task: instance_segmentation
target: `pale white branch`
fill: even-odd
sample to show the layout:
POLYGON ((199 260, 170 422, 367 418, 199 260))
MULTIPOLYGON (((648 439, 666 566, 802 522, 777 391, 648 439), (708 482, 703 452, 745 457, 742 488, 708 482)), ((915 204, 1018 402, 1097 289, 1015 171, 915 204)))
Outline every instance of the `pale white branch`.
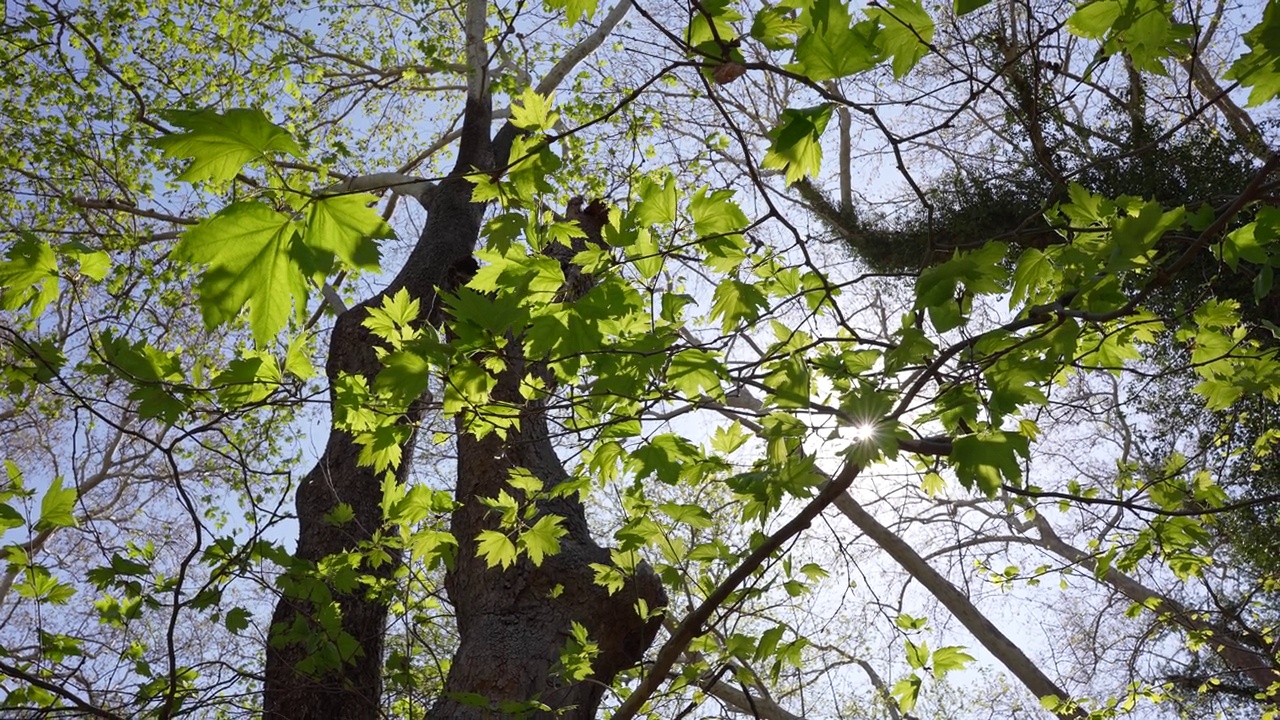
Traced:
POLYGON ((323 194, 334 194, 364 192, 375 192, 383 190, 389 190, 396 195, 412 197, 418 199, 434 187, 433 183, 422 178, 391 171, 350 177, 324 189, 323 194))
POLYGON ((543 78, 535 89, 540 95, 548 95, 555 90, 568 74, 584 59, 597 49, 633 6, 631 0, 621 0, 601 21, 600 25, 561 58, 543 78))
POLYGON ((488 12, 488 0, 467 0, 464 32, 468 70, 467 81, 467 96, 469 101, 478 101, 488 93, 488 54, 485 40, 488 12))

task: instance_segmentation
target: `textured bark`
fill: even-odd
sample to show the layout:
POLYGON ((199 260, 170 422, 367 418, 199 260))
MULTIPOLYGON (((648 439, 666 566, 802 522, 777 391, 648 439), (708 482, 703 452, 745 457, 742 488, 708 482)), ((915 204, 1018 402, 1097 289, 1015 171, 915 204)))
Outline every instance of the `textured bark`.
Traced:
MULTIPOLYGON (((568 534, 561 538, 560 552, 536 567, 524 558, 508 569, 490 568, 476 553, 476 537, 482 529, 497 528, 497 518, 477 498, 495 496, 507 486, 511 468, 526 468, 550 489, 568 477, 550 442, 542 406, 525 403, 518 432, 510 433, 505 442, 492 435, 478 441, 459 427, 457 498, 464 503, 453 516, 453 532, 459 543, 457 564, 447 577, 446 588, 455 607, 461 641, 446 682, 446 693, 475 692, 495 702, 539 700, 560 713, 537 714, 532 717, 593 718, 604 689, 618 672, 637 663, 656 635, 660 620, 641 621, 634 606, 642 598, 651 610, 665 605, 665 596, 657 576, 644 564, 623 590, 611 596, 595 582, 591 563, 610 564, 609 552, 591 538, 582 504, 575 499, 560 498, 540 504, 540 513, 561 516, 568 534), (554 672, 574 620, 585 626, 601 653, 593 663, 593 677, 580 683, 562 683, 554 672)), ((496 402, 523 403, 518 389, 526 367, 520 356, 507 354, 507 366, 492 397, 496 402)), ((431 718, 475 719, 496 717, 489 711, 463 704, 446 695, 434 708, 431 718)))
MULTIPOLYGON (((379 718, 383 641, 387 616, 387 600, 361 589, 353 593, 332 593, 341 613, 342 629, 354 637, 361 651, 348 661, 339 670, 315 676, 295 672, 296 665, 314 651, 305 644, 285 642, 282 632, 300 622, 316 633, 322 633, 315 616, 318 605, 295 576, 287 575, 282 582, 285 592, 274 611, 272 636, 267 648, 264 711, 268 718, 379 718)), ((461 176, 445 180, 427 203, 429 215, 422 239, 394 281, 381 293, 341 314, 334 323, 326 369, 331 387, 342 374, 361 374, 372 380, 381 366, 374 353, 375 340, 362 324, 370 307, 380 305, 384 297, 403 288, 419 300, 428 316, 437 304, 436 287, 449 287, 467 276, 483 210, 470 202, 471 185, 461 176)), ((311 566, 332 555, 356 550, 384 525, 379 474, 357 463, 359 449, 347 433, 332 427, 325 451, 299 487, 297 502, 299 537, 296 558, 311 566), (325 521, 324 516, 344 501, 352 507, 355 519, 338 527, 325 521)), ((360 571, 388 579, 400 561, 393 553, 393 561, 374 568, 362 565, 360 571)), ((404 449, 397 477, 402 481, 413 450, 412 438, 404 449)), ((416 424, 422 413, 415 406, 402 421, 416 424)))
MULTIPOLYGON (((633 607, 638 597, 656 609, 666 602, 659 580, 646 566, 623 591, 611 596, 595 584, 591 563, 610 563, 609 553, 591 539, 581 502, 564 499, 546 503, 540 511, 565 517, 561 552, 536 568, 525 559, 507 571, 490 570, 475 555, 475 536, 491 522, 475 498, 497 494, 514 466, 527 468, 551 486, 568 477, 551 445, 541 407, 532 404, 523 410, 521 429, 504 443, 492 437, 479 441, 459 431, 457 498, 462 506, 453 519, 453 531, 461 546, 456 566, 448 575, 447 587, 458 612, 460 641, 446 686, 448 692, 476 693, 494 701, 539 699, 554 708, 577 708, 558 717, 593 717, 603 690, 619 670, 637 663, 657 632, 656 622, 641 622, 633 607), (554 667, 574 620, 584 625, 600 648, 592 679, 571 685, 556 681, 554 667), (557 598, 549 597, 556 584, 564 588, 557 598)), ((455 169, 424 201, 429 216, 422 237, 394 281, 380 294, 341 314, 334 324, 326 369, 331 385, 343 374, 360 374, 372 380, 380 368, 369 331, 361 325, 371 307, 402 288, 421 301, 424 316, 434 322, 441 320, 437 288, 449 290, 469 277, 485 208, 471 201, 472 185, 464 176, 474 168, 494 168, 493 157, 505 157, 515 130, 509 124, 491 142, 488 96, 469 101, 455 169)), ((284 594, 275 608, 265 670, 264 713, 270 719, 369 719, 381 717, 382 659, 388 599, 362 590, 345 594, 329 588, 340 612, 342 629, 356 639, 360 651, 337 668, 315 676, 296 669, 315 649, 285 638, 290 627, 302 627, 315 638, 321 631, 316 615, 330 604, 298 582, 306 573, 294 572, 281 579, 284 594)), ((325 452, 300 485, 297 500, 299 527, 297 559, 310 568, 330 555, 355 551, 384 527, 379 474, 357 463, 359 449, 345 432, 332 427, 325 452), (341 501, 355 511, 354 521, 335 527, 323 519, 341 501)), ((512 356, 494 399, 523 405, 517 386, 524 376, 524 360, 512 356)), ((459 704, 446 696, 431 713, 440 718, 495 717, 492 712, 459 704)), ((360 572, 390 579, 401 558, 375 568, 362 564, 360 572)), ((397 478, 402 481, 412 453, 412 438, 406 445, 397 478)), ((402 421, 416 424, 422 411, 414 406, 402 421)))

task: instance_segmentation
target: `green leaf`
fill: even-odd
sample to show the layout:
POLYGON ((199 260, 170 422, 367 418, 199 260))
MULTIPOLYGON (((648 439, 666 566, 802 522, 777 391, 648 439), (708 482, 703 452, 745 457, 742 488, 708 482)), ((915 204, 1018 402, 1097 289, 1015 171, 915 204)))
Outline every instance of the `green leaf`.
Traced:
POLYGON ((543 515, 532 527, 520 534, 519 539, 520 545, 527 554, 535 566, 540 566, 546 556, 557 554, 560 549, 559 539, 568 533, 567 529, 563 527, 564 518, 557 515, 543 515))
POLYGON ((693 349, 679 351, 672 359, 667 372, 667 377, 673 388, 688 398, 695 400, 705 395, 717 400, 723 399, 724 393, 721 384, 722 379, 728 375, 721 359, 715 354, 703 350, 693 349))
POLYGON ((559 113, 553 111, 550 96, 541 95, 531 87, 527 87, 516 99, 511 108, 511 123, 517 127, 530 132, 548 132, 552 130, 559 118, 559 113))
POLYGON ((733 201, 734 191, 729 189, 721 189, 709 192, 705 187, 696 192, 690 201, 689 212, 694 222, 694 232, 703 237, 724 235, 736 233, 749 225, 749 221, 737 204, 733 201))
POLYGON ((1235 61, 1224 77, 1238 81, 1241 85, 1252 88, 1247 104, 1251 107, 1263 104, 1280 94, 1280 9, 1275 2, 1268 2, 1265 7, 1262 20, 1242 37, 1250 51, 1235 61))
POLYGON ((0 503, 0 534, 7 530, 24 526, 25 521, 21 514, 7 503, 0 503))
POLYGON ((375 381, 375 390, 386 392, 406 406, 425 393, 433 376, 432 367, 428 360, 417 353, 406 351, 396 351, 383 358, 384 368, 379 373, 375 381))
POLYGON ((165 114, 168 120, 188 131, 156 138, 153 142, 168 157, 178 159, 190 158, 192 161, 177 179, 193 183, 205 180, 216 182, 230 180, 238 174, 246 163, 263 158, 275 153, 286 153, 302 159, 303 154, 293 137, 282 128, 270 122, 260 109, 233 109, 224 114, 211 110, 187 111, 171 111, 165 114))
MULTIPOLYGON (((374 239, 392 237, 393 233, 379 213, 368 205, 378 199, 368 194, 351 194, 325 197, 313 201, 308 205, 306 223, 300 238, 305 246, 339 258, 349 267, 376 271, 379 267, 380 253, 374 239)), ((323 273, 328 275, 329 269, 324 268, 323 273)))
POLYGON ((323 519, 326 524, 335 527, 340 527, 352 521, 355 517, 354 509, 349 503, 343 502, 339 502, 328 512, 324 514, 323 519))
POLYGON ((517 558, 517 552, 515 544, 504 534, 493 530, 485 530, 480 532, 477 538, 476 557, 482 557, 490 568, 501 565, 504 570, 514 564, 517 558))
POLYGON ((285 371, 297 379, 305 381, 315 377, 316 371, 308 354, 307 339, 306 335, 297 335, 290 340, 286 353, 284 364, 285 371))
POLYGON ((48 243, 31 235, 24 234, 5 253, 6 261, 0 263, 0 309, 15 310, 34 300, 32 309, 38 316, 58 294, 58 267, 55 255, 48 243))
POLYGON ((955 0, 953 6, 957 15, 962 15, 967 14, 988 4, 992 0, 955 0))
POLYGON ((82 252, 74 254, 78 264, 78 273, 97 281, 102 281, 110 270, 112 266, 110 255, 105 252, 82 252))
POLYGON ((62 489, 62 477, 55 477, 42 499, 40 517, 35 526, 37 532, 62 527, 72 527, 76 525, 74 514, 75 503, 77 498, 77 492, 75 488, 62 489))
POLYGON ((248 628, 250 623, 251 615, 248 610, 242 607, 235 607, 226 613, 224 620, 225 627, 231 632, 236 634, 248 628))
POLYGON ((1083 4, 1067 21, 1067 28, 1073 33, 1085 38, 1100 39, 1110 32, 1123 11, 1122 3, 1117 0, 1098 0, 1083 4))
POLYGON ((721 57, 726 49, 736 52, 736 48, 724 46, 737 38, 737 33, 733 24, 744 18, 734 7, 737 3, 730 0, 702 0, 698 7, 698 12, 692 13, 687 31, 686 42, 704 56, 721 57))
POLYGON ((1067 27, 1070 32, 1086 38, 1103 40, 1099 59, 1121 51, 1128 55, 1138 69, 1162 76, 1166 74, 1162 59, 1180 56, 1189 51, 1185 43, 1191 36, 1192 29, 1185 24, 1175 23, 1173 16, 1173 5, 1163 0, 1096 0, 1082 6, 1068 19, 1067 27))
POLYGON ((1045 300, 1049 293, 1045 290, 1052 287, 1052 282, 1060 276, 1049 256, 1037 248, 1027 248, 1020 257, 1013 275, 1013 283, 1010 294, 1009 308, 1013 309, 1024 301, 1035 303, 1045 300))
POLYGON ((918 675, 912 674, 896 682, 891 689, 891 694, 897 698, 900 711, 904 713, 910 713, 916 706, 922 683, 922 679, 918 675))
POLYGON ((955 438, 950 458, 955 468, 957 478, 964 487, 971 489, 976 487, 989 497, 994 497, 1005 479, 1014 484, 1023 476, 1019 457, 1029 458, 1029 439, 1015 432, 994 431, 955 438))
POLYGON ((918 0, 891 0, 888 8, 872 6, 865 11, 868 17, 879 22, 881 29, 875 40, 882 55, 893 57, 892 66, 895 79, 900 79, 910 72, 929 50, 928 44, 932 42, 935 27, 932 19, 918 0))
POLYGON ((815 82, 838 78, 867 70, 876 66, 882 58, 877 42, 881 25, 870 19, 851 27, 851 16, 845 3, 840 0, 816 0, 802 19, 807 21, 808 31, 800 36, 795 52, 796 63, 788 68, 802 73, 815 82))
POLYGON ((740 323, 751 324, 759 318, 761 311, 768 307, 768 300, 759 286, 729 278, 719 284, 713 293, 712 317, 721 319, 723 330, 727 333, 733 331, 740 323))
POLYGON ((916 631, 924 629, 927 625, 927 618, 923 617, 918 618, 905 613, 901 613, 895 617, 895 625, 903 630, 912 631, 916 631))
POLYGON ((368 317, 362 321, 362 325, 372 331, 374 335, 389 343, 393 347, 398 349, 405 339, 405 332, 420 315, 420 303, 418 299, 411 296, 403 286, 392 295, 384 297, 380 306, 368 308, 368 317))
POLYGON ((1269 246, 1275 243, 1280 229, 1280 210, 1269 206, 1259 209, 1256 220, 1238 228, 1225 236, 1218 250, 1219 256, 1234 272, 1241 260, 1251 263, 1261 265, 1268 263, 1270 258, 1269 246))
POLYGON ((683 471, 695 469, 702 456, 697 447, 684 438, 674 434, 666 433, 654 437, 631 454, 631 464, 638 480, 655 474, 661 482, 669 485, 678 482, 683 471))
POLYGON ((636 222, 641 225, 662 224, 675 222, 677 207, 677 195, 674 175, 665 172, 661 185, 650 177, 641 178, 638 190, 639 200, 635 209, 636 222))
POLYGON ((147 344, 141 340, 132 343, 108 330, 99 337, 99 346, 107 372, 121 378, 134 387, 129 397, 140 402, 138 409, 139 415, 144 418, 160 418, 171 424, 188 408, 186 394, 179 385, 186 381, 178 352, 166 352, 147 344))
POLYGON ((565 10, 565 23, 572 25, 584 18, 590 22, 598 6, 598 0, 545 0, 546 7, 553 10, 565 10))
POLYGON ((740 423, 733 422, 727 426, 720 426, 715 429, 711 441, 711 448, 723 456, 727 456, 745 444, 752 436, 745 431, 740 423))
POLYGON ((272 392, 280 387, 282 376, 275 357, 269 353, 257 351, 246 351, 244 356, 232 360, 224 371, 216 375, 211 384, 216 390, 219 400, 229 407, 240 407, 266 399, 272 392))
POLYGON ((46 601, 56 605, 65 605, 76 592, 75 588, 58 580, 46 568, 38 566, 29 566, 23 570, 20 576, 21 580, 13 586, 19 596, 38 601, 46 601))
POLYGON ((908 639, 905 642, 906 656, 909 666, 915 669, 921 669, 928 666, 930 654, 927 643, 923 642, 917 644, 908 639))
POLYGON ((935 677, 939 679, 949 671, 965 669, 967 664, 974 661, 974 657, 964 652, 965 648, 958 646, 945 646, 937 649, 932 656, 932 666, 935 677))
POLYGON ((796 36, 804 29, 804 25, 795 19, 790 10, 780 7, 766 7, 758 11, 754 18, 750 32, 750 36, 761 42, 765 47, 771 50, 782 50, 794 47, 796 36))
POLYGON ((1148 253, 1167 232, 1181 224, 1186 211, 1181 207, 1165 212, 1158 202, 1142 203, 1138 210, 1118 219, 1114 224, 1112 233, 1113 247, 1108 269, 1114 272, 1138 264, 1144 264, 1148 253))
POLYGON ((772 656, 775 652, 780 641, 784 636, 786 628, 780 625, 776 625, 762 633, 754 652, 753 657, 754 661, 759 661, 768 657, 772 656))
POLYGON ((705 509, 696 505, 673 503, 662 503, 656 507, 661 512, 671 518, 675 522, 688 525, 697 528, 707 528, 713 525, 714 521, 710 513, 705 509))
POLYGON ((262 345, 283 328, 295 306, 300 310, 304 307, 307 293, 303 274, 291 259, 289 250, 296 234, 296 224, 287 216, 257 202, 236 202, 185 232, 173 254, 175 258, 189 263, 209 266, 198 284, 199 301, 206 323, 212 328, 230 321, 248 304, 250 328, 256 341, 262 345))
POLYGON ((809 108, 784 110, 777 126, 770 134, 772 142, 761 163, 764 168, 785 169, 785 176, 788 184, 807 176, 817 174, 820 168, 822 157, 821 137, 833 111, 830 105, 825 104, 809 108))

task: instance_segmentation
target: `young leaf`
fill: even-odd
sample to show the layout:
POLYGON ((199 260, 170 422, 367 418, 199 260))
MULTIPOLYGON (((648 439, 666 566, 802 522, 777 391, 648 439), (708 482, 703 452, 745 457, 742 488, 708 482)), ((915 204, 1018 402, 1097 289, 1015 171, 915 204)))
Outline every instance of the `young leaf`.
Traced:
POLYGON ((711 315, 722 320, 722 327, 726 333, 731 331, 740 323, 750 323, 758 319, 762 310, 768 307, 768 300, 758 286, 729 278, 719 284, 713 292, 713 303, 711 315))
POLYGON ((77 524, 73 513, 77 496, 76 488, 62 488, 62 477, 55 477, 42 499, 40 517, 35 526, 36 531, 42 531, 62 527, 72 527, 77 524))
POLYGON ((1264 10, 1262 20, 1242 37, 1251 51, 1236 60, 1227 73, 1225 78, 1239 81, 1242 86, 1253 88, 1248 99, 1248 106, 1253 107, 1266 102, 1280 94, 1280 6, 1273 2, 1268 2, 1264 10))
POLYGON ((563 525, 564 518, 556 515, 544 515, 530 528, 519 535, 520 544, 535 566, 540 566, 547 555, 553 555, 559 552, 560 548, 559 539, 569 532, 563 525))
POLYGON ((705 393, 715 399, 722 399, 724 395, 720 379, 727 373, 721 360, 714 354, 702 350, 687 349, 681 351, 672 358, 667 376, 673 387, 691 399, 697 399, 705 393))
POLYGON ((545 0, 545 5, 551 10, 565 10, 565 22, 570 25, 574 24, 584 17, 588 22, 592 19, 598 6, 598 0, 545 0))
POLYGON ((229 180, 237 175, 246 163, 274 153, 285 153, 301 158, 303 154, 293 137, 282 128, 270 122, 260 109, 233 109, 224 114, 211 110, 187 111, 171 111, 166 115, 170 121, 188 131, 157 138, 152 142, 171 158, 190 158, 191 162, 177 180, 194 183, 204 180, 216 182, 229 180))
POLYGON ((291 259, 289 249, 296 233, 296 225, 289 217, 257 202, 238 202, 229 206, 185 232, 173 254, 175 258, 189 263, 209 266, 198 284, 199 300, 206 323, 213 328, 236 317, 247 303, 250 307, 249 322, 255 340, 261 345, 283 328, 295 304, 300 309, 305 305, 306 289, 303 275, 291 259))
POLYGON ((0 503, 0 534, 7 530, 15 528, 22 527, 25 523, 23 516, 16 510, 7 503, 0 503))
POLYGON ((5 254, 6 261, 0 263, 0 309, 16 310, 34 298, 33 311, 39 315, 58 294, 58 267, 56 257, 48 243, 33 236, 24 234, 22 238, 13 244, 5 254))
POLYGON ((804 25, 793 18, 789 10, 781 7, 766 7, 759 10, 754 18, 750 32, 750 36, 761 42, 765 47, 771 50, 781 50, 790 48, 795 45, 795 36, 804 29, 804 25))
POLYGON ((777 127, 769 134, 773 141, 762 162, 763 168, 786 169, 786 179, 789 184, 809 175, 816 174, 820 168, 822 156, 820 140, 831 115, 831 105, 825 104, 810 108, 784 110, 777 127))
POLYGON ((639 200, 635 209, 636 222, 641 225, 661 224, 673 222, 676 218, 677 202, 677 195, 674 176, 668 173, 660 186, 653 178, 645 177, 640 181, 638 190, 639 200))
POLYGON ((958 479, 965 488, 977 488, 989 497, 994 497, 1004 480, 1015 481, 1023 477, 1019 457, 1029 457, 1029 440, 1018 433, 1000 431, 959 437, 953 441, 951 457, 958 479))
POLYGON ((519 104, 513 103, 511 110, 511 123, 517 127, 530 132, 547 132, 553 129, 559 118, 559 113, 552 111, 552 98, 540 94, 531 87, 527 87, 517 99, 519 104))
POLYGON ((500 565, 505 569, 513 565, 517 558, 517 552, 515 544, 504 534, 493 530, 483 530, 477 538, 476 556, 485 558, 487 566, 491 568, 500 565))
POLYGON ((918 645, 909 639, 905 641, 906 656, 908 663, 913 669, 920 669, 925 667, 929 664, 930 653, 926 642, 922 642, 918 645))
POLYGON ((880 62, 882 56, 876 42, 880 27, 874 20, 866 20, 851 27, 851 17, 845 3, 840 0, 817 0, 803 17, 808 20, 808 31, 800 36, 795 53, 796 62, 787 68, 802 73, 815 82, 842 77, 870 69, 880 62))
POLYGON ((882 54, 893 58, 892 67, 895 79, 901 79, 913 68, 928 51, 928 44, 932 42, 935 27, 932 19, 918 0, 891 0, 889 8, 869 7, 866 12, 868 17, 879 22, 881 29, 876 38, 876 43, 882 54))
POLYGON ((891 694, 897 698, 900 711, 904 713, 909 713, 914 709, 917 702, 922 683, 920 676, 912 674, 896 682, 891 689, 891 694))
POLYGON ((390 237, 394 234, 378 212, 369 207, 369 203, 376 201, 376 197, 368 194, 351 194, 326 197, 312 201, 308 207, 306 224, 300 237, 304 245, 338 257, 351 268, 375 270, 379 267, 380 254, 374 239, 390 237))
POLYGON ((964 647, 956 646, 945 646, 937 649, 932 656, 932 666, 935 677, 940 678, 949 671, 962 669, 976 659, 964 651, 964 647))

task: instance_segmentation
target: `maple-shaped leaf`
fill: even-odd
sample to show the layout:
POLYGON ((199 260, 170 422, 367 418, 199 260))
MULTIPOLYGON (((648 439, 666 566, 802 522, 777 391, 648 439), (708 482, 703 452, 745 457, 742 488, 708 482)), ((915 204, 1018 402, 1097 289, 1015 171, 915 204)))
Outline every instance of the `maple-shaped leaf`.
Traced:
POLYGON ((517 99, 519 104, 513 103, 511 110, 511 123, 517 127, 529 131, 550 131, 555 125, 559 118, 559 113, 552 110, 553 99, 548 95, 542 95, 531 87, 526 89, 517 99))
POLYGON ((839 0, 816 0, 810 10, 801 17, 808 22, 808 31, 799 36, 795 52, 796 62, 786 68, 805 74, 810 80, 820 81, 842 77, 867 70, 875 66, 883 58, 876 41, 881 27, 873 20, 866 20, 851 26, 852 19, 846 5, 839 0))
POLYGON ((34 299, 33 312, 39 315, 58 294, 58 264, 53 250, 48 243, 24 232, 21 239, 11 245, 0 264, 0 309, 15 310, 34 299))
POLYGON ((1016 483, 1022 478, 1021 458, 1030 457, 1029 442, 1026 437, 1014 432, 992 431, 973 435, 962 436, 954 439, 950 458, 958 479, 964 487, 971 489, 976 488, 989 497, 994 497, 1004 481, 1016 483))
POLYGON ((927 52, 932 41, 935 27, 932 19, 917 0, 892 0, 888 8, 867 8, 868 17, 878 21, 881 28, 876 40, 882 54, 893 58, 892 67, 895 79, 901 79, 912 69, 927 52))
POLYGON ((368 194, 344 194, 317 199, 308 205, 306 223, 301 237, 303 244, 310 248, 323 251, 339 258, 350 267, 363 269, 378 270, 380 255, 375 239, 391 237, 393 233, 386 221, 369 204, 378 200, 375 196, 368 194))
POLYGON ((791 10, 783 7, 765 7, 758 11, 753 20, 750 35, 771 50, 781 50, 794 47, 796 35, 804 29, 804 25, 795 19, 791 10))
POLYGON ((246 304, 250 306, 249 321, 254 338, 260 344, 264 343, 284 326, 296 303, 299 308, 305 305, 306 289, 304 276, 291 259, 289 249, 297 230, 293 220, 263 204, 255 202, 236 202, 186 231, 174 252, 175 259, 208 266, 198 286, 199 301, 205 321, 211 327, 229 322, 239 314, 246 304))
POLYGON ((559 539, 568 533, 567 529, 562 526, 564 518, 556 515, 544 515, 537 521, 535 525, 520 534, 518 539, 521 547, 527 554, 535 566, 540 566, 544 558, 549 555, 556 555, 560 550, 560 544, 559 539))
POLYGON ((598 5, 598 0, 545 0, 545 5, 551 10, 565 10, 565 23, 571 25, 583 18, 590 21, 593 17, 598 5))
POLYGON ((514 564, 518 556, 516 545, 505 534, 492 530, 485 530, 480 532, 476 539, 476 556, 484 559, 488 567, 492 568, 500 565, 504 570, 514 564))
POLYGON ((1247 104, 1250 108, 1264 103, 1280 94, 1280 7, 1275 3, 1267 3, 1262 20, 1242 37, 1251 51, 1236 60, 1226 74, 1225 78, 1238 81, 1241 85, 1252 88, 1247 104))
POLYGON ((831 116, 831 105, 824 105, 800 109, 787 109, 783 111, 777 127, 769 134, 773 141, 762 162, 764 168, 785 169, 787 184, 818 172, 822 158, 821 137, 831 116))
POLYGON ((192 183, 204 180, 219 182, 231 179, 249 162, 276 153, 286 153, 300 158, 304 155, 294 138, 284 129, 270 122, 260 109, 234 109, 221 114, 213 110, 183 111, 170 111, 166 116, 172 123, 188 130, 154 139, 153 144, 163 150, 167 157, 178 159, 190 158, 191 162, 177 179, 192 183))
POLYGON ((77 492, 76 488, 72 487, 63 489, 62 477, 55 477, 41 500, 41 506, 40 517, 34 527, 36 531, 46 530, 63 527, 71 527, 77 524, 74 514, 77 492))

